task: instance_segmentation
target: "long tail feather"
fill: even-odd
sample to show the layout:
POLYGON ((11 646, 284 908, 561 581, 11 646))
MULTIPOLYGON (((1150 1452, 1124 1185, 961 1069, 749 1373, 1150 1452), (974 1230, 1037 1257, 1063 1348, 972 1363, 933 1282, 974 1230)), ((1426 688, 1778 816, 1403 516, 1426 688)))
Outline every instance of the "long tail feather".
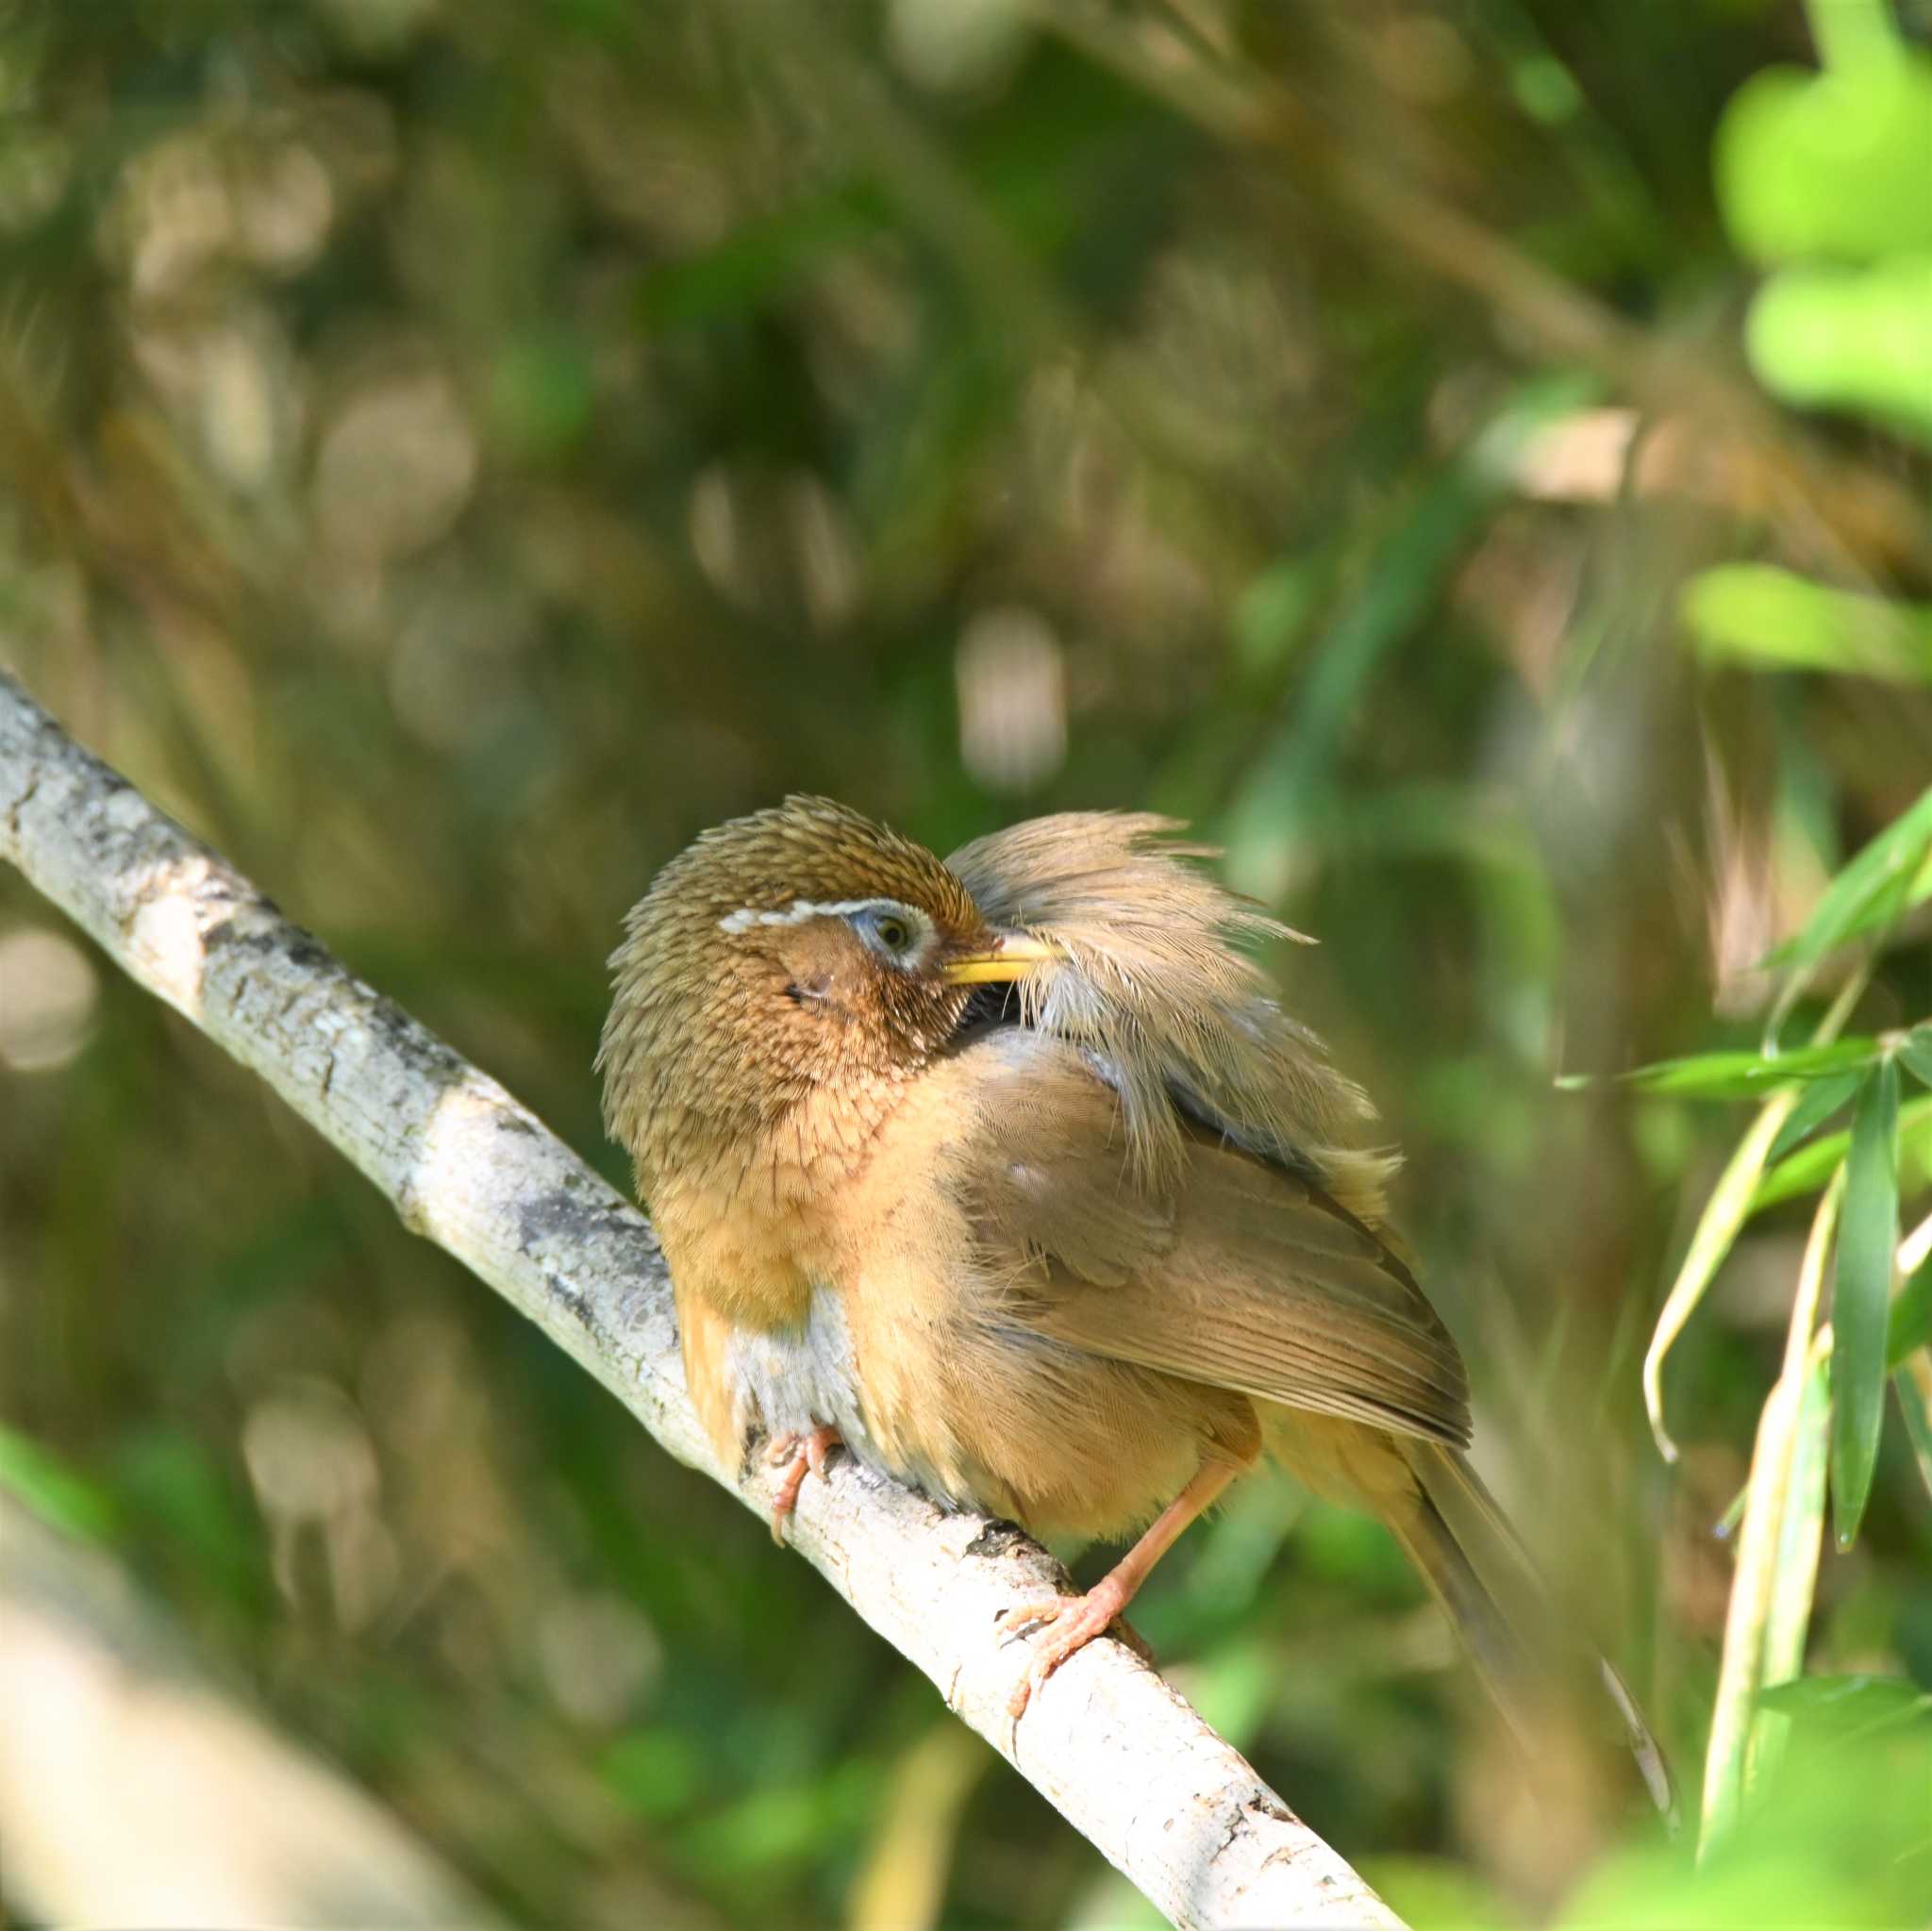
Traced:
MULTIPOLYGON (((1523 1688, 1533 1681, 1531 1656, 1518 1632, 1526 1626, 1554 1629, 1554 1618, 1529 1556, 1464 1453, 1433 1444, 1405 1444, 1419 1483, 1418 1507, 1391 1517, 1391 1528, 1446 1610, 1493 1697, 1521 1735, 1523 1688)), ((1680 1820, 1676 1793, 1666 1758, 1626 1682, 1607 1659, 1596 1657, 1596 1673, 1622 1723, 1630 1751, 1655 1807, 1674 1830, 1680 1820)))
MULTIPOLYGON (((1273 1407, 1261 1411, 1269 1450, 1315 1493, 1375 1515, 1388 1525, 1445 1611, 1496 1705, 1529 1755, 1548 1712, 1539 1700, 1557 1680, 1574 1680, 1583 1654, 1564 1637, 1533 1561, 1461 1450, 1420 1438, 1396 1436, 1346 1421, 1273 1407)), ((1649 1796, 1671 1828, 1679 1817, 1674 1788, 1664 1756, 1625 1683, 1607 1662, 1591 1658, 1621 1723, 1649 1796)))

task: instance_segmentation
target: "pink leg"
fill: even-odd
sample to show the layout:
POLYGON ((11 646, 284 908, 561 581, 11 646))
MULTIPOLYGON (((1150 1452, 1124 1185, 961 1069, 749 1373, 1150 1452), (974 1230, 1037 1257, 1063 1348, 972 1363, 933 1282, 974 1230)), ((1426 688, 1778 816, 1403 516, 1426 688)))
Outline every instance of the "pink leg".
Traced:
POLYGON ((1081 1597, 1050 1597, 1008 1612, 1004 1623, 1009 1631, 1034 1624, 1052 1624, 1050 1634, 1040 1643, 1009 1703, 1009 1712, 1017 1723, 1037 1690, 1061 1663, 1105 1631, 1120 1617, 1166 1551, 1243 1470, 1224 1461, 1207 1462, 1123 1558, 1100 1582, 1081 1597))
POLYGON ((772 1532, 774 1541, 785 1543, 784 1522, 796 1509, 797 1500, 808 1473, 824 1477, 829 1449, 844 1445, 837 1427, 822 1423, 806 1436, 791 1433, 773 1439, 765 1457, 771 1466, 787 1465, 772 1506, 772 1532))

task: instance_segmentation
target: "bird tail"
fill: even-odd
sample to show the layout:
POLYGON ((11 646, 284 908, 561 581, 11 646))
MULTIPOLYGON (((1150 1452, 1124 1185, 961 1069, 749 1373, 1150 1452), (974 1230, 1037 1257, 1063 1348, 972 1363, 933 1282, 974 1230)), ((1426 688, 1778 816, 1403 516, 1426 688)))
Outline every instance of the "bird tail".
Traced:
MULTIPOLYGON (((1416 1504, 1406 1515, 1392 1515, 1389 1525, 1444 1608, 1491 1692, 1519 1735, 1525 1734, 1524 1692, 1550 1661, 1533 1653, 1522 1631, 1553 1632, 1556 1622, 1529 1556, 1463 1451, 1433 1443, 1416 1443, 1407 1457, 1417 1478, 1416 1504)), ((1595 1673, 1624 1728, 1625 1740, 1652 1802, 1674 1828, 1679 1816, 1674 1784, 1666 1758, 1626 1682, 1607 1658, 1593 1657, 1595 1673)))
MULTIPOLYGON (((1316 1492, 1374 1512, 1384 1521, 1443 1608, 1492 1698, 1526 1752, 1530 1752, 1546 1714, 1538 1694, 1567 1674, 1557 1623, 1533 1562, 1489 1490, 1459 1448, 1340 1423, 1285 1413, 1266 1430, 1274 1453, 1316 1492)), ((1673 1830, 1679 1819, 1675 1789, 1666 1759, 1626 1683, 1606 1659, 1591 1658, 1652 1802, 1673 1830)))

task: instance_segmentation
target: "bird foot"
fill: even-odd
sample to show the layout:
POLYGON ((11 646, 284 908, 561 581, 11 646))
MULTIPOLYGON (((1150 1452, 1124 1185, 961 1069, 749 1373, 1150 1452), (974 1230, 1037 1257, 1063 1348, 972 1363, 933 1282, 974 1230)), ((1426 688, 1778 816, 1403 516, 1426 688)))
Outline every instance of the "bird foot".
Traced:
POLYGON ((1151 1666, 1155 1658, 1147 1643, 1121 1618, 1133 1591, 1111 1573, 1080 1597, 1053 1596, 1029 1603, 1005 1614, 1002 1626, 1010 1634, 1034 1625, 1051 1625, 1050 1632, 1037 1646, 1028 1666, 1008 1701, 1008 1715, 1016 1724, 1039 1688, 1069 1657, 1112 1627, 1120 1640, 1151 1666))
POLYGON ((774 1540, 782 1546, 786 1540, 784 1523, 796 1509, 798 1496, 808 1473, 824 1477, 827 1456, 832 1448, 844 1446, 838 1428, 823 1423, 806 1434, 791 1431, 774 1438, 767 1447, 766 1459, 769 1466, 787 1465, 772 1505, 771 1527, 774 1540))

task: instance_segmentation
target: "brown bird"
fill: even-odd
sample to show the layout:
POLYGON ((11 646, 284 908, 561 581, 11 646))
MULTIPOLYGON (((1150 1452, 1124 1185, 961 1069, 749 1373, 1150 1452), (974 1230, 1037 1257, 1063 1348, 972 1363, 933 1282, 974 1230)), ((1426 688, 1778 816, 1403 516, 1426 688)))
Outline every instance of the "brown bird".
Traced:
MULTIPOLYGON (((599 1057, 609 1130, 630 1152, 673 1273, 688 1386, 721 1455, 735 1458, 762 1433, 788 1464, 774 1531, 832 1443, 946 1506, 988 1511, 1046 1538, 1140 1539, 1086 1596, 1030 1605, 1008 1624, 1049 1623, 1013 1704, 1121 1615, 1163 1552, 1235 1480, 1271 1455, 1317 1493, 1380 1517, 1419 1568, 1507 1709, 1525 1675, 1526 1563, 1468 1461, 1468 1384, 1457 1347, 1382 1225, 1391 1157, 1351 1146, 1370 1105, 1274 999, 1242 943, 1287 930, 1190 862, 1209 855, 1155 816, 1074 813, 1026 823, 939 857, 839 804, 800 796, 706 833, 662 871, 628 918, 599 1057)), ((1658 1793, 1662 1766, 1614 1675, 1607 1678, 1658 1793)))

